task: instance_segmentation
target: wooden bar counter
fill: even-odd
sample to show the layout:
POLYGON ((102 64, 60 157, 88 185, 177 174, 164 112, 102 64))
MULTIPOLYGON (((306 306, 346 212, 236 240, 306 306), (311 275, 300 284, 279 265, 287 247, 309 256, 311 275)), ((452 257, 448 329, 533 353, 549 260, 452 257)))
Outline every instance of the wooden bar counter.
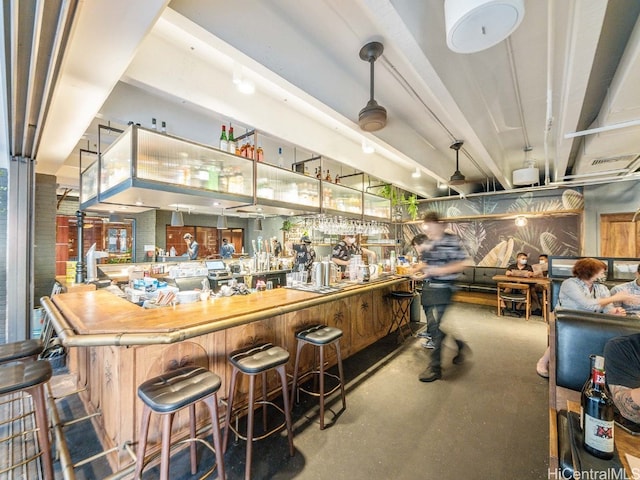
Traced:
MULTIPOLYGON (((225 399, 231 370, 227 363, 227 354, 246 345, 261 342, 271 342, 287 349, 291 354, 288 371, 292 370, 295 351, 295 331, 313 323, 325 323, 343 330, 341 345, 343 357, 348 357, 385 336, 391 324, 391 305, 385 294, 408 283, 406 278, 390 277, 363 284, 349 285, 334 293, 322 294, 283 288, 215 299, 189 304, 150 309, 144 309, 104 290, 60 294, 51 298, 43 297, 41 303, 49 315, 62 342, 68 348, 69 370, 77 376, 78 388, 87 388, 80 394, 89 412, 102 412, 93 421, 105 449, 119 447, 119 453, 110 454, 109 461, 116 472, 132 462, 121 446, 137 442, 142 405, 137 396, 137 387, 145 380, 177 366, 198 365, 209 369, 222 377, 221 397, 225 399)), ((158 423, 151 423, 149 442, 158 444, 160 429, 158 423)), ((302 363, 304 370, 312 367, 312 349, 307 349, 302 363)), ((187 416, 176 416, 175 428, 186 426, 187 416)), ((204 424, 208 414, 198 406, 198 413, 204 424)), ((335 364, 335 355, 332 351, 327 361, 335 364)), ((276 386, 275 377, 269 381, 270 390, 276 386)), ((247 389, 243 383, 239 388, 242 395, 247 389)))

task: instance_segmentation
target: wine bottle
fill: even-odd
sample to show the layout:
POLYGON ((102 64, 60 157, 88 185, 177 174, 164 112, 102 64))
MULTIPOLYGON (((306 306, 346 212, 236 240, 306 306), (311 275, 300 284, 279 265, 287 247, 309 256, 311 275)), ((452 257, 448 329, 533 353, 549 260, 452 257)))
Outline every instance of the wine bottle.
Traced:
POLYGON ((614 455, 614 404, 605 382, 604 357, 597 355, 590 355, 591 375, 583 387, 581 395, 581 425, 583 429, 583 445, 585 450, 596 457, 604 459, 611 459, 614 455))
POLYGON ((222 124, 221 136, 220 134, 219 143, 219 149, 224 151, 228 151, 228 141, 226 131, 226 126, 222 124))
POLYGON ((282 153, 282 147, 279 147, 278 150, 278 156, 277 163, 278 167, 284 167, 284 159, 282 153))
POLYGON ((228 142, 228 152, 234 154, 236 154, 237 144, 236 140, 235 140, 233 127, 230 125, 229 131, 228 142))

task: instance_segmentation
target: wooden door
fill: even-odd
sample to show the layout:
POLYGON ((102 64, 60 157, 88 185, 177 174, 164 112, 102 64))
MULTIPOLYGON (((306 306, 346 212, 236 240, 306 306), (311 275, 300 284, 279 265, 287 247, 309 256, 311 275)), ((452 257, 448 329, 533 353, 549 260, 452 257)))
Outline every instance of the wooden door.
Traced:
POLYGON ((640 257, 640 221, 632 222, 633 216, 632 212, 627 214, 603 214, 600 218, 600 256, 607 257, 620 257, 635 258, 640 257))

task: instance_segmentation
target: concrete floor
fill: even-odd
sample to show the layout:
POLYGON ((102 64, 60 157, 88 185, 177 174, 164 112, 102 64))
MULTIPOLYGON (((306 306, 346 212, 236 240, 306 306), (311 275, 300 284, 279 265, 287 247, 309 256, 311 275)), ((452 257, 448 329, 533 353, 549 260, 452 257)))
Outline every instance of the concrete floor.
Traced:
MULTIPOLYGON (((538 316, 527 322, 523 318, 497 317, 494 309, 458 303, 452 306, 447 321, 471 347, 473 354, 463 366, 451 365, 454 349, 444 349, 443 379, 429 384, 418 382, 418 375, 426 367, 430 351, 422 348, 418 339, 411 338, 399 346, 395 333, 345 361, 347 381, 347 407, 330 427, 320 432, 315 413, 315 400, 305 400, 293 410, 296 455, 288 457, 286 438, 279 436, 255 444, 252 474, 255 479, 409 480, 508 479, 548 479, 548 381, 536 375, 535 363, 546 347, 547 327, 538 316)), ((225 459, 228 479, 233 480, 244 478, 244 441, 234 445, 231 440, 225 459)), ((86 425, 82 431, 68 435, 70 451, 78 453, 88 446, 86 425)), ((104 478, 108 472, 98 464, 75 472, 78 478, 104 478)), ((177 472, 189 471, 182 451, 172 461, 172 478, 191 479, 177 472)), ((213 459, 206 450, 199 458, 203 473, 213 459)), ((341 405, 338 395, 331 402, 331 410, 338 411, 341 405)), ((157 470, 150 468, 143 478, 157 478, 157 470)))

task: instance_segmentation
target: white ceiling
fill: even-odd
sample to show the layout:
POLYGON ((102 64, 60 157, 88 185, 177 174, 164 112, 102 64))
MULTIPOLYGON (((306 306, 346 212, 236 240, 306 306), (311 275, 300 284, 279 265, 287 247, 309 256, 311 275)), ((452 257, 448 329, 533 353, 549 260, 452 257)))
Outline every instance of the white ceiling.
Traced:
POLYGON ((39 172, 57 175, 60 185, 78 185, 79 148, 96 148, 98 123, 121 126, 132 120, 148 126, 152 117, 167 122, 168 132, 203 143, 216 144, 221 122, 256 129, 306 151, 319 154, 426 197, 443 195, 436 182, 446 182, 455 170, 455 152, 448 147, 456 138, 465 141, 460 154, 460 171, 471 181, 443 194, 512 189, 512 171, 525 165, 524 147, 531 147, 528 157, 541 171, 541 184, 593 181, 603 182, 634 178, 640 152, 640 32, 638 17, 640 2, 633 0, 525 0, 525 20, 509 38, 482 52, 457 54, 447 49, 443 0, 269 0, 237 0, 233 2, 190 0, 132 2, 128 0, 94 0, 77 3, 52 87, 35 150, 39 172), (388 110, 388 126, 372 134, 358 129, 358 113, 369 100, 369 65, 358 57, 361 47, 374 39, 384 44, 384 54, 375 64, 375 99, 388 110), (231 80, 235 69, 256 83, 256 94, 246 97, 235 90, 231 80), (626 121, 632 126, 567 139, 566 134, 598 127, 618 126, 626 121), (375 145, 376 153, 366 156, 360 147, 364 138, 375 145), (410 176, 417 166, 423 174, 418 180, 410 176))

